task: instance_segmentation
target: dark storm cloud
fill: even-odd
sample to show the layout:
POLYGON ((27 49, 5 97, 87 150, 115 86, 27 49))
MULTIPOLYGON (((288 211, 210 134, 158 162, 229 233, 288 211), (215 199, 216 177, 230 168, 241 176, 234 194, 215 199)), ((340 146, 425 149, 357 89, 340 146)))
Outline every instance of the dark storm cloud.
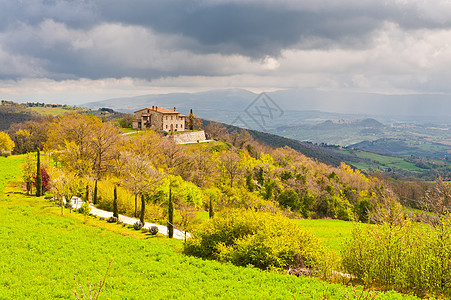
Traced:
MULTIPOLYGON (((361 46, 366 42, 366 37, 384 21, 382 13, 374 10, 366 11, 367 7, 357 6, 338 9, 317 11, 297 9, 281 6, 276 1, 273 5, 257 2, 242 2, 207 4, 203 2, 177 1, 134 1, 134 6, 127 6, 121 1, 106 1, 101 4, 102 16, 108 21, 149 26, 158 32, 183 35, 197 41, 199 48, 190 50, 202 52, 216 52, 226 54, 236 53, 251 56, 277 55, 281 49, 289 48, 298 45, 308 47, 330 47, 337 43, 347 47, 361 46)), ((378 10, 385 11, 384 7, 378 10)))
MULTIPOLYGON (((148 0, 108 0, 88 1, 38 0, 16 1, 0 0, 0 68, 10 64, 3 63, 14 59, 17 66, 28 65, 34 68, 23 73, 0 71, 0 77, 10 73, 19 76, 47 76, 54 79, 79 78, 130 77, 150 78, 183 75, 222 75, 214 69, 222 69, 211 60, 197 67, 184 61, 195 55, 241 55, 257 60, 270 56, 276 57, 285 49, 359 49, 371 47, 373 33, 388 21, 407 29, 446 27, 450 25, 451 18, 435 17, 435 10, 424 12, 417 6, 411 3, 405 4, 386 3, 379 1, 274 1, 197 1, 175 0, 158 1, 148 0), (118 33, 116 44, 111 32, 113 25, 148 29, 151 41, 130 39, 130 44, 120 43, 127 35, 118 33), (180 62, 177 68, 176 62, 169 67, 162 66, 158 61, 174 61, 166 56, 165 52, 175 53, 180 62), (150 56, 155 55, 155 63, 140 63, 145 57, 138 49, 150 56), (100 33, 91 32, 102 25, 109 32, 100 33), (110 36, 105 41, 106 46, 98 42, 104 36, 110 36), (136 55, 136 62, 125 58, 136 55), (177 52, 184 52, 184 58, 177 52), (51 23, 49 27, 40 28, 51 23)), ((131 29, 128 34, 135 35, 131 29)))
POLYGON ((289 2, 244 1, 229 2, 172 0, 164 1, 142 0, 127 1, 119 0, 84 1, 56 1, 32 0, 30 1, 0 1, 0 27, 5 28, 16 22, 24 22, 31 25, 36 25, 46 19, 64 23, 73 28, 84 28, 105 22, 114 22, 144 26, 164 34, 178 34, 193 39, 197 44, 197 48, 192 44, 179 46, 203 53, 210 52, 229 54, 234 53, 252 56, 275 55, 282 49, 298 46, 303 47, 360 47, 368 43, 368 38, 373 31, 379 28, 384 21, 391 21, 407 28, 448 26, 450 21, 446 22, 426 18, 411 5, 384 4, 380 1, 344 1, 338 6, 335 1, 317 1, 323 5, 318 10, 309 2, 295 1, 289 2))

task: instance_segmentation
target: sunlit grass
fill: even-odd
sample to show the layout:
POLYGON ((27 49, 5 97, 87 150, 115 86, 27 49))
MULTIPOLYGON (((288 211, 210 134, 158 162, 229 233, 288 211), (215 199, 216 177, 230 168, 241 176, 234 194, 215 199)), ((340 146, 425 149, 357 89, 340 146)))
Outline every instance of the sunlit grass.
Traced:
MULTIPOLYGON (((155 237, 117 224, 112 224, 90 217, 85 221, 82 215, 64 209, 64 215, 60 217, 60 208, 48 200, 24 195, 16 179, 20 174, 20 164, 24 158, 14 156, 7 158, 0 158, 0 187, 3 192, 0 196, 0 286, 0 299, 38 299, 73 298, 72 292, 75 288, 74 275, 78 282, 86 287, 87 277, 93 282, 97 282, 103 277, 109 262, 113 261, 100 299, 280 299, 288 299, 295 295, 297 299, 319 299, 324 295, 331 299, 343 299, 345 291, 351 292, 351 288, 336 284, 332 285, 313 278, 301 278, 262 271, 254 268, 245 268, 184 256, 181 252, 184 242, 159 236, 155 237)), ((414 298, 393 293, 380 295, 377 299, 389 299, 414 298)))

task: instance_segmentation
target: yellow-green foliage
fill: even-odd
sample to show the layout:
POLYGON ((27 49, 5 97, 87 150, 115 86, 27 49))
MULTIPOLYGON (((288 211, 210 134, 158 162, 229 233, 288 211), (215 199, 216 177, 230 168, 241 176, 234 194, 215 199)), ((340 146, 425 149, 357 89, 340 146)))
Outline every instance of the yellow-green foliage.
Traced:
MULTIPOLYGON (((117 179, 108 178, 98 182, 99 203, 98 207, 105 210, 113 211, 114 186, 117 179)), ((133 194, 128 190, 118 185, 117 190, 117 200, 118 210, 119 214, 125 215, 132 216, 134 215, 135 199, 133 194)), ((145 220, 153 222, 164 223, 164 208, 157 204, 151 203, 147 203, 145 209, 145 220)), ((138 209, 141 210, 141 201, 138 196, 138 209)))
POLYGON ((216 259, 222 261, 229 261, 237 265, 245 266, 250 264, 263 269, 272 268, 284 268, 295 263, 295 256, 300 255, 304 264, 309 267, 318 266, 323 250, 318 239, 285 217, 262 212, 256 212, 252 210, 237 209, 224 211, 214 218, 206 222, 197 230, 193 233, 193 237, 186 242, 185 253, 203 258, 216 259))
MULTIPOLYGON (((336 284, 329 284, 314 278, 288 276, 264 271, 254 268, 244 268, 182 255, 178 250, 182 245, 181 241, 151 236, 94 218, 88 217, 85 225, 82 214, 68 213, 61 217, 59 208, 49 204, 47 199, 24 196, 19 187, 10 185, 12 181, 20 185, 20 166, 23 161, 23 156, 13 156, 8 158, 0 157, 0 214, 0 262, 0 299, 70 299, 76 286, 73 277, 86 288, 86 281, 96 282, 103 277, 109 261, 114 259, 103 289, 99 299, 177 299, 182 297, 196 299, 288 299, 293 297, 305 299, 343 299, 345 294, 352 295, 354 288, 336 284)), ((393 291, 386 293, 379 293, 376 299, 418 299, 410 295, 402 295, 393 291)), ((359 296, 362 288, 356 288, 356 292, 359 296)))
POLYGON ((393 288, 414 291, 418 294, 423 296, 428 293, 436 293, 451 296, 451 220, 450 215, 442 216, 440 225, 433 227, 428 225, 414 223, 408 220, 399 225, 385 223, 373 227, 355 226, 351 237, 344 246, 342 251, 343 265, 348 272, 354 275, 366 284, 373 284, 387 288, 393 288))
POLYGON ((4 152, 11 152, 14 148, 15 144, 14 143, 6 132, 0 131, 0 154, 4 152))
POLYGON ((157 199, 159 203, 165 203, 168 201, 169 193, 169 185, 171 185, 171 192, 175 203, 182 201, 186 203, 195 205, 196 207, 200 207, 203 203, 203 197, 201 189, 191 182, 183 180, 181 176, 171 176, 165 179, 161 185, 157 189, 155 198, 157 199))

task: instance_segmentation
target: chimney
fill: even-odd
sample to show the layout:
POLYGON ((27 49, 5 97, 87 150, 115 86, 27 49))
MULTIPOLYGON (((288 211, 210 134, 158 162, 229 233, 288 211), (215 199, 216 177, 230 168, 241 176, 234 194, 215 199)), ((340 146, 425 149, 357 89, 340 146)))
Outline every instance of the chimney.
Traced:
POLYGON ((152 110, 156 109, 154 108, 156 107, 152 106, 152 110))
POLYGON ((174 107, 174 113, 176 111, 176 107, 174 107))

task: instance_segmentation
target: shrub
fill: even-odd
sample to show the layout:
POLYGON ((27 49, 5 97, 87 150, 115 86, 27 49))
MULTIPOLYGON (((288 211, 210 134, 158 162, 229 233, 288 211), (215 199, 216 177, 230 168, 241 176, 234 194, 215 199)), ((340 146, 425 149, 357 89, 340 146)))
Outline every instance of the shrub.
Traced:
POLYGON ((149 229, 149 233, 152 235, 156 235, 159 231, 158 227, 156 226, 151 226, 149 229))
POLYGON ((89 202, 85 201, 84 201, 81 206, 77 211, 82 214, 87 215, 90 213, 91 209, 90 205, 89 207, 89 202))
POLYGON ((317 238, 311 234, 304 231, 297 225, 287 218, 282 216, 275 216, 269 213, 257 212, 249 210, 237 209, 223 212, 219 216, 205 222, 198 230, 193 232, 192 237, 187 242, 183 251, 187 254, 204 258, 215 259, 222 261, 229 261, 236 265, 245 266, 250 264, 262 269, 275 268, 284 268, 295 264, 296 255, 302 266, 313 268, 317 267, 322 255, 323 250, 317 238))
POLYGON ((143 224, 139 219, 138 221, 133 224, 133 228, 136 230, 138 230, 142 229, 144 225, 143 224))
POLYGON ((427 293, 441 293, 449 297, 451 289, 451 218, 447 216, 442 216, 440 224, 435 227, 423 224, 413 223, 409 220, 397 225, 386 223, 372 227, 355 226, 352 237, 344 246, 342 255, 344 268, 349 273, 355 276, 366 284, 376 284, 385 288, 414 291, 422 297, 427 293))
POLYGON ((111 218, 110 216, 107 220, 108 223, 117 223, 118 222, 118 218, 113 216, 111 218))
POLYGON ((47 194, 47 192, 44 196, 44 199, 48 200, 49 199, 53 199, 54 197, 54 195, 52 194, 47 194))

